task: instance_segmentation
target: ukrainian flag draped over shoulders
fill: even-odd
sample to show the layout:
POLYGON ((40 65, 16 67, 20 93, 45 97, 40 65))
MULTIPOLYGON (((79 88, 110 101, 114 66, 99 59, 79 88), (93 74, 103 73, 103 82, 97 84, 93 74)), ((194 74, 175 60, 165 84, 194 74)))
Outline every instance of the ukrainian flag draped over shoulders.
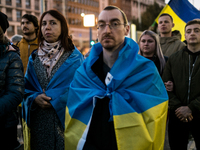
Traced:
POLYGON ((102 47, 100 43, 95 44, 92 48, 89 56, 77 70, 70 86, 66 108, 65 125, 65 149, 68 150, 82 149, 84 145, 87 135, 92 115, 96 101, 101 99, 107 95, 110 99, 110 115, 112 120, 113 118, 115 132, 116 136, 117 146, 119 150, 162 150, 164 145, 165 130, 168 104, 168 96, 161 78, 153 62, 139 55, 138 54, 139 47, 131 38, 125 38, 125 45, 119 53, 118 59, 117 59, 107 76, 105 81, 107 86, 104 85, 95 73, 91 70, 91 66, 95 63, 102 51, 102 47))
MULTIPOLYGON (((68 94, 68 92, 69 86, 74 76, 74 74, 77 68, 82 64, 83 58, 82 54, 75 48, 74 50, 56 72, 48 84, 47 88, 45 89, 45 93, 48 97, 52 97, 50 102, 53 107, 55 110, 64 128, 66 99, 61 99, 62 94, 63 95, 68 94)), ((33 102, 37 96, 43 93, 43 90, 38 80, 38 78, 33 65, 34 55, 35 51, 32 51, 34 52, 30 55, 27 70, 25 76, 25 94, 24 99, 22 103, 22 114, 23 128, 24 144, 24 148, 27 150, 31 149, 30 148, 30 139, 31 135, 30 130, 30 120, 31 118, 30 113, 33 102)))
POLYGON ((158 23, 159 16, 164 13, 168 13, 169 14, 173 17, 173 21, 175 25, 172 29, 173 30, 179 30, 181 32, 182 38, 181 40, 183 41, 184 39, 184 29, 187 22, 194 19, 200 18, 200 11, 199 11, 187 0, 170 0, 168 4, 166 5, 158 16, 155 21, 158 23))

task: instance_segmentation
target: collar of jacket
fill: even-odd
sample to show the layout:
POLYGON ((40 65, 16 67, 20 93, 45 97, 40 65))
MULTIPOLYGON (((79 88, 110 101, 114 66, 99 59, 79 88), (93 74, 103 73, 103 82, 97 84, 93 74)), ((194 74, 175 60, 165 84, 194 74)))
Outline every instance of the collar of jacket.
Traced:
POLYGON ((38 38, 37 38, 34 40, 29 42, 23 37, 21 40, 22 43, 27 43, 31 45, 32 44, 38 44, 38 38))

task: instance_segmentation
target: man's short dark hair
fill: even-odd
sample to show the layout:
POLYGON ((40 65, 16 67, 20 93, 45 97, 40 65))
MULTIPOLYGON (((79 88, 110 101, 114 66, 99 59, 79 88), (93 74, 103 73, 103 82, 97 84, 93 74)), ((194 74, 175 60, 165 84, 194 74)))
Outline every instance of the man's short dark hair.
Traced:
POLYGON ((173 19, 171 15, 167 13, 164 13, 160 15, 159 18, 163 16, 169 16, 172 22, 173 22, 173 19))
POLYGON ((185 30, 188 25, 196 24, 200 24, 200 19, 194 19, 188 22, 187 23, 185 27, 185 30))
POLYGON ((128 21, 125 13, 119 8, 115 6, 114 6, 111 5, 106 7, 102 10, 109 10, 118 9, 121 13, 123 17, 124 21, 124 24, 127 25, 128 25, 128 21))
POLYGON ((38 20, 36 16, 30 14, 26 14, 22 16, 22 20, 24 18, 33 23, 34 27, 37 27, 36 31, 36 35, 37 34, 39 27, 38 20))

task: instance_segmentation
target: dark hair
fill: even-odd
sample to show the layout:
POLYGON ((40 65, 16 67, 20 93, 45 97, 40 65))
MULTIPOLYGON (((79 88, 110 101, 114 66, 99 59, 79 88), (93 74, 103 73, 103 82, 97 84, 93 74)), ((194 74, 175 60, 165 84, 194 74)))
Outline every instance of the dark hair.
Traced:
POLYGON ((164 13, 160 15, 159 18, 163 16, 169 16, 172 22, 173 22, 173 20, 172 16, 167 13, 164 13))
POLYGON ((67 22, 65 18, 61 13, 56 10, 52 10, 54 9, 50 10, 49 10, 43 13, 40 19, 39 33, 38 36, 38 44, 40 44, 44 39, 44 38, 41 31, 42 21, 45 15, 48 14, 49 14, 55 18, 60 21, 61 27, 61 33, 59 37, 59 39, 61 42, 62 48, 63 46, 66 51, 72 51, 74 49, 74 45, 71 38, 69 34, 69 30, 67 22))
POLYGON ((192 20, 186 23, 188 24, 185 25, 185 30, 188 25, 196 24, 200 24, 200 19, 194 19, 192 20))
POLYGON ((128 21, 125 13, 119 8, 115 6, 114 6, 111 5, 106 7, 102 10, 111 10, 116 9, 120 11, 122 15, 124 20, 124 24, 127 25, 128 25, 128 21))
POLYGON ((22 20, 24 18, 33 23, 34 27, 38 27, 36 29, 36 35, 37 35, 39 27, 38 20, 36 16, 30 14, 26 14, 22 16, 22 20))
MULTIPOLYGON (((0 44, 8 44, 10 41, 5 35, 3 30, 0 25, 0 44)), ((1 53, 1 49, 0 48, 0 53, 1 53)), ((1 54, 0 54, 0 55, 1 55, 1 54)))
POLYGON ((6 30, 9 26, 8 18, 7 15, 1 12, 0 13, 0 18, 1 22, 0 20, 0 25, 4 33, 6 32, 6 30))

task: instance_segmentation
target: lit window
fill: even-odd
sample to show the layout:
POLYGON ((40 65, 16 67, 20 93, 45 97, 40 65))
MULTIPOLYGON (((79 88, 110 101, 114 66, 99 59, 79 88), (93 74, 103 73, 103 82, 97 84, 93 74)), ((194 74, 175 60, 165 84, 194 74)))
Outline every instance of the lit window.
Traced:
POLYGON ((9 21, 12 21, 12 9, 7 8, 6 10, 6 14, 8 18, 9 21))
POLYGON ((10 0, 6 0, 6 5, 11 5, 12 3, 12 1, 10 0))
POLYGON ((7 35, 9 36, 13 36, 14 34, 14 26, 10 25, 8 29, 7 30, 7 35))
POLYGON ((17 7, 21 7, 21 0, 16 0, 16 5, 17 7))
POLYGON ((23 33, 21 29, 21 26, 17 26, 17 34, 22 35, 23 33))
POLYGON ((16 11, 17 17, 17 21, 21 22, 21 18, 22 14, 20 10, 18 10, 16 11))
POLYGON ((39 5, 40 7, 39 1, 40 0, 35 0, 35 10, 39 10, 39 5))
POLYGON ((30 8, 30 0, 26 0, 26 8, 30 8))

